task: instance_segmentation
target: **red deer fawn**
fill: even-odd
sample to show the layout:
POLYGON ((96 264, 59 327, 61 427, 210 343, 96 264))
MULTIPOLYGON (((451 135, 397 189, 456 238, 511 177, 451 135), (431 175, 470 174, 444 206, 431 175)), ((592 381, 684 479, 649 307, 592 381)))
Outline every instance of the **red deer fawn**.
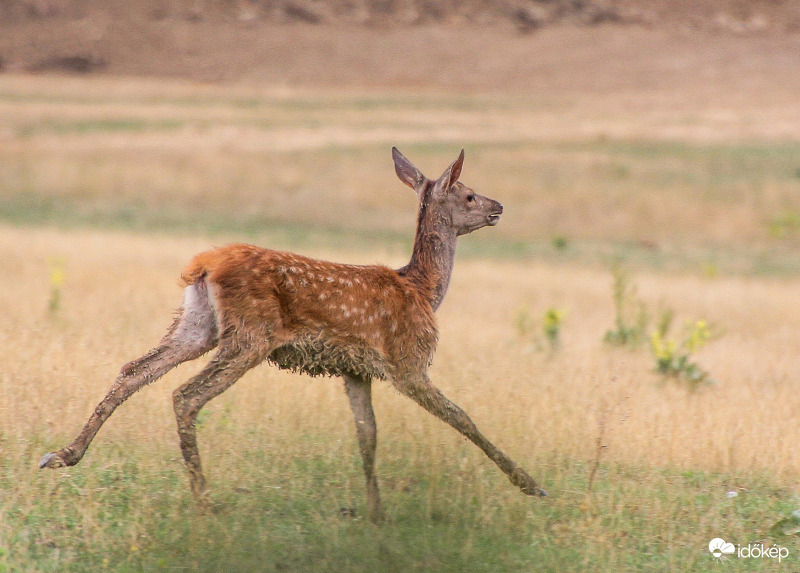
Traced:
POLYGON ((464 158, 464 150, 438 180, 430 181, 394 147, 394 167, 400 180, 415 191, 419 199, 418 222, 411 261, 398 271, 382 266, 359 266, 331 263, 243 244, 234 244, 196 255, 182 273, 184 300, 169 331, 155 348, 125 366, 76 439, 69 446, 43 456, 39 467, 56 468, 78 464, 103 423, 123 401, 182 362, 195 359, 216 347, 218 351, 207 366, 173 393, 180 445, 194 496, 202 507, 209 503, 196 440, 196 418, 205 404, 235 383, 244 373, 265 360, 281 368, 316 375, 342 376, 353 413, 364 468, 369 519, 379 521, 384 517, 374 470, 377 433, 371 398, 371 382, 376 378, 390 381, 396 389, 473 441, 526 495, 547 495, 527 473, 484 437, 464 411, 444 396, 426 375, 438 340, 434 314, 448 289, 458 236, 498 222, 503 209, 499 202, 479 195, 458 181, 464 158))

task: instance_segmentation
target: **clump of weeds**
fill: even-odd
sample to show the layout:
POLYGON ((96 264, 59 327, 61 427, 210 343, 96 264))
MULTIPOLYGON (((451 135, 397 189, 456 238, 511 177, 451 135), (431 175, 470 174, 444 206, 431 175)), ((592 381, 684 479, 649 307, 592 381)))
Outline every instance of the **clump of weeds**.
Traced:
POLYGON ((616 346, 638 347, 649 338, 649 350, 655 362, 655 371, 664 378, 669 378, 685 382, 692 391, 703 385, 713 383, 709 373, 695 361, 694 354, 720 335, 706 320, 702 319, 686 321, 681 335, 670 335, 674 312, 669 309, 662 311, 656 328, 648 336, 647 332, 650 319, 645 303, 637 297, 637 288, 629 274, 618 262, 612 267, 613 283, 612 295, 615 311, 614 328, 607 331, 603 337, 604 343, 616 346))
POLYGON ((682 380, 687 383, 690 389, 694 390, 705 384, 713 384, 709 373, 694 360, 693 354, 702 348, 710 341, 718 336, 706 321, 701 319, 685 322, 682 335, 676 338, 668 336, 673 319, 673 311, 665 311, 662 315, 657 329, 651 334, 650 349, 656 365, 655 371, 665 377, 682 380))

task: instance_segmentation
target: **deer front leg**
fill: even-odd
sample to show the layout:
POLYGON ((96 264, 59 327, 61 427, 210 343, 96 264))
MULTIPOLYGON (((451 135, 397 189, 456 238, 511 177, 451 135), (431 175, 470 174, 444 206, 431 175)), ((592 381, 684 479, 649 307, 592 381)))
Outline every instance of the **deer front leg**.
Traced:
POLYGON ((384 520, 385 516, 381 504, 377 480, 374 470, 376 456, 377 438, 377 428, 371 398, 371 381, 353 376, 344 376, 345 388, 353 414, 366 482, 366 488, 368 516, 371 521, 376 523, 384 520))
POLYGON ((458 406, 443 395, 430 381, 426 374, 418 374, 396 380, 394 384, 400 392, 409 397, 429 412, 450 425, 479 447, 507 476, 512 484, 520 488, 524 494, 535 496, 546 496, 547 494, 527 472, 520 467, 487 439, 483 435, 465 412, 458 406))

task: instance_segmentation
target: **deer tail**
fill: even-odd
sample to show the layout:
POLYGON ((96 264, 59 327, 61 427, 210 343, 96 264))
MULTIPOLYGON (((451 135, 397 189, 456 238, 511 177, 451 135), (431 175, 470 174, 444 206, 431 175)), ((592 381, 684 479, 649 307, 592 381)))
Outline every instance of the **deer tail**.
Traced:
POLYGON ((217 251, 209 251, 195 255, 181 273, 179 284, 184 287, 189 286, 194 284, 203 277, 212 272, 216 267, 219 260, 219 256, 217 251))

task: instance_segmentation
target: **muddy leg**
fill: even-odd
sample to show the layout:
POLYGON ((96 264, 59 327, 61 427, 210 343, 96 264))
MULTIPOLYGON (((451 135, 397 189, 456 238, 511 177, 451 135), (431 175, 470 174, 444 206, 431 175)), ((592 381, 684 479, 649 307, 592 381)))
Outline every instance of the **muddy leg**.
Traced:
POLYGON ((398 390, 415 401, 429 412, 450 425, 479 447, 507 476, 512 483, 523 491, 526 495, 547 496, 546 492, 521 468, 487 439, 483 435, 464 411, 454 403, 445 397, 430 381, 427 375, 421 375, 411 376, 394 383, 398 390))
POLYGON ((153 349, 144 356, 125 365, 106 395, 98 405, 81 431, 71 444, 60 450, 46 454, 39 463, 39 467, 55 468, 75 465, 81 460, 93 439, 103 424, 119 405, 140 389, 154 381, 182 362, 196 358, 214 347, 210 344, 200 347, 188 347, 174 340, 170 340, 153 349))
POLYGON ((182 454, 189 474, 191 491, 201 508, 207 507, 209 501, 197 444, 196 427, 197 415, 207 402, 227 389, 251 368, 260 362, 259 357, 252 352, 244 351, 221 350, 204 369, 173 393, 173 402, 182 454))
POLYGON ((71 444, 60 450, 46 454, 39 463, 39 467, 55 468, 75 465, 81 460, 93 439, 103 424, 119 405, 144 386, 158 379, 180 363, 197 358, 216 346, 218 338, 215 314, 209 302, 209 294, 204 280, 186 288, 184 303, 167 333, 158 345, 144 356, 125 365, 105 397, 98 405, 80 433, 71 444))
POLYGON ((365 477, 368 512, 369 519, 373 522, 380 522, 386 518, 382 508, 377 480, 374 470, 376 456, 377 436, 377 430, 371 398, 371 381, 356 377, 345 376, 345 388, 353 414, 355 423, 360 452, 362 457, 365 477))

